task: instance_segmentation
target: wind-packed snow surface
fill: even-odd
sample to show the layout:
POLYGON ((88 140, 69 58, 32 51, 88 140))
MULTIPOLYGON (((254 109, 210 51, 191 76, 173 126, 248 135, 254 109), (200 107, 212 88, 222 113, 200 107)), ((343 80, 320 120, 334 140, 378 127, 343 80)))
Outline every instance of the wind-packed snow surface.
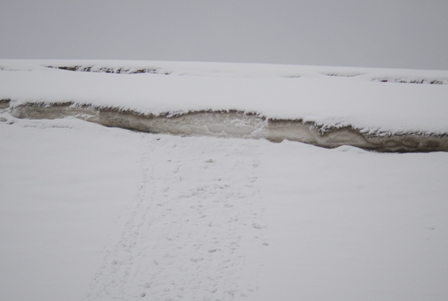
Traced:
POLYGON ((134 300, 246 300, 261 301, 284 300, 448 300, 448 246, 448 153, 378 153, 347 146, 328 149, 290 141, 272 143, 264 139, 236 139, 229 135, 180 136, 131 131, 81 121, 120 108, 160 117, 179 114, 199 129, 201 124, 193 118, 201 111, 208 113, 218 129, 214 133, 230 131, 222 125, 242 123, 235 135, 244 138, 246 127, 254 121, 246 111, 272 118, 301 118, 330 126, 338 117, 365 131, 429 133, 435 135, 446 133, 445 72, 415 71, 302 67, 204 64, 157 63, 71 62, 2 61, 1 86, 0 129, 0 300, 81 300, 85 301, 134 300), (288 92, 298 87, 310 89, 302 80, 315 85, 314 95, 349 95, 333 99, 339 104, 325 109, 323 97, 296 103, 288 92), (273 96, 282 94, 271 82, 288 87, 276 105, 273 96), (341 115, 349 98, 357 109, 346 107, 347 115, 341 115), (238 101, 228 95, 251 95, 238 101), (62 119, 28 119, 51 115, 62 119), (389 110, 381 96, 390 96, 389 110), (400 107, 393 99, 413 105, 400 107), (371 112, 358 103, 363 98, 371 112), (237 115, 215 115, 219 110, 237 115), (291 110, 302 106, 309 111, 291 110), (369 103, 378 98, 378 107, 369 103), (425 95, 424 104, 417 98, 425 95))

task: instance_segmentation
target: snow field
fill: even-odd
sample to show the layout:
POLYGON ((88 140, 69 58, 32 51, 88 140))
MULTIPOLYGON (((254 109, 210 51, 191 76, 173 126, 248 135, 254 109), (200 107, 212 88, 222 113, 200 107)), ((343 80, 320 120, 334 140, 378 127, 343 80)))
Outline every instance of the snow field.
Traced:
POLYGON ((448 165, 446 153, 417 154, 378 154, 344 146, 334 150, 328 150, 287 142, 277 145, 268 145, 261 160, 265 174, 259 178, 262 184, 268 218, 270 245, 260 287, 266 288, 259 300, 441 300, 448 295, 445 281, 448 275, 448 257, 445 251, 448 246, 448 223, 445 217, 448 212, 446 182, 448 165), (281 275, 277 279, 271 275, 281 275))
POLYGON ((0 147, 0 239, 0 300, 291 300, 446 300, 448 293, 445 283, 448 276, 448 211, 446 179, 448 175, 448 153, 413 154, 379 154, 345 146, 330 150, 299 143, 285 142, 276 144, 263 140, 226 139, 144 134, 87 123, 74 119, 32 121, 17 119, 2 113, 0 125, 0 147))
POLYGON ((398 137, 406 147, 415 149, 422 142, 428 151, 445 144, 448 131, 448 72, 428 71, 296 66, 151 62, 73 61, 25 61, 1 60, 0 66, 0 300, 164 300, 261 301, 284 300, 419 300, 446 300, 448 272, 448 185, 448 153, 382 154, 347 146, 325 149, 294 142, 271 143, 265 140, 249 140, 232 138, 269 138, 266 133, 278 135, 276 141, 302 135, 311 143, 316 139, 337 146, 349 138, 364 144, 366 136, 381 140, 367 143, 392 144, 397 141, 382 141, 383 137, 398 137), (180 136, 141 133, 84 122, 69 116, 130 129, 172 133, 180 136), (336 135, 317 136, 310 123, 336 135), (55 120, 29 120, 50 117, 55 120), (341 128, 349 129, 345 132, 332 131, 341 128))
POLYGON ((0 163, 0 235, 1 239, 0 258, 0 300, 81 300, 101 258, 101 250, 107 245, 115 241, 112 236, 109 241, 110 228, 127 202, 134 197, 141 177, 135 173, 138 165, 132 161, 138 156, 133 149, 133 137, 121 132, 110 133, 107 128, 92 128, 89 123, 81 123, 76 120, 57 122, 22 122, 13 120, 6 116, 7 120, 0 123, 1 150, 0 163))

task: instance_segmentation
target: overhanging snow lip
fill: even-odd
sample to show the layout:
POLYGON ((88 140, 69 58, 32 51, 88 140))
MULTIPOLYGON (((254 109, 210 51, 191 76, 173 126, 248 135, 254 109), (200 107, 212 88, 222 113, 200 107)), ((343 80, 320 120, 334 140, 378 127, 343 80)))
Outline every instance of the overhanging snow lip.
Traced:
MULTIPOLYGON (((206 110, 167 112, 159 114, 144 113, 129 109, 110 106, 97 106, 90 104, 82 104, 71 101, 49 102, 42 101, 28 103, 12 104, 11 109, 12 115, 18 118, 43 119, 56 119, 70 116, 111 127, 116 127, 144 132, 157 133, 163 133, 187 136, 205 136, 265 139, 277 142, 288 140, 302 142, 324 147, 331 148, 347 145, 383 152, 421 152, 448 151, 448 133, 438 134, 418 131, 400 132, 395 133, 380 131, 364 131, 349 124, 330 126, 303 119, 290 119, 268 118, 254 111, 249 112, 231 109, 225 110, 206 110)), ((4 100, 3 103, 10 105, 11 100, 4 100)))

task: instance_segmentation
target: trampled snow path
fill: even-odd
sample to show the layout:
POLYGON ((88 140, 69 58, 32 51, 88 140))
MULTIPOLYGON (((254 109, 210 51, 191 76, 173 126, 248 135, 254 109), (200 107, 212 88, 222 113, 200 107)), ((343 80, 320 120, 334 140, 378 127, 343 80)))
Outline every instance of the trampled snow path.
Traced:
POLYGON ((130 202, 124 217, 122 233, 115 245, 108 246, 101 264, 92 281, 86 300, 225 300, 245 298, 258 290, 258 278, 261 262, 257 256, 248 256, 248 254, 258 254, 268 247, 263 201, 257 181, 260 163, 257 149, 235 147, 223 140, 216 139, 216 147, 207 147, 207 139, 195 138, 173 140, 166 136, 142 134, 140 143, 142 180, 138 196, 130 202), (222 154, 223 150, 227 155, 224 160, 222 154), (160 158, 169 158, 166 162, 160 158))

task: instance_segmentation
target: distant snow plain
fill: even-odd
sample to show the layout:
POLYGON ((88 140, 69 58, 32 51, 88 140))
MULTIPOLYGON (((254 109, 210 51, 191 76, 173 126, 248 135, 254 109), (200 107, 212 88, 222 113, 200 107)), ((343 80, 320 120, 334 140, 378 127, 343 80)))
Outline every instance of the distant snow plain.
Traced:
POLYGON ((348 146, 328 149, 286 140, 278 144, 262 140, 194 136, 190 137, 145 133, 101 126, 72 117, 50 120, 19 119, 11 115, 11 107, 27 102, 47 102, 68 101, 116 106, 152 114, 201 110, 235 110, 255 111, 268 117, 299 118, 328 124, 346 122, 374 131, 414 131, 447 134, 447 77, 445 72, 370 69, 185 63, 0 61, 0 98, 9 100, 0 113, 0 300, 338 300, 445 300, 448 296, 448 218, 448 154, 444 152, 420 153, 379 153, 348 146), (119 73, 72 72, 43 66, 83 66, 125 70, 119 73), (316 98, 299 103, 291 98, 291 88, 316 98), (226 99, 228 95, 247 95, 249 99, 226 99), (145 68, 157 72, 125 74, 145 68), (331 100, 322 96, 346 94, 347 98, 335 97, 331 100), (151 91, 157 96, 145 101, 144 95, 151 91), (348 87, 357 87, 357 99, 348 87), (339 104, 329 107, 323 106, 334 100, 339 104), (164 85, 167 74, 175 75, 164 85))

